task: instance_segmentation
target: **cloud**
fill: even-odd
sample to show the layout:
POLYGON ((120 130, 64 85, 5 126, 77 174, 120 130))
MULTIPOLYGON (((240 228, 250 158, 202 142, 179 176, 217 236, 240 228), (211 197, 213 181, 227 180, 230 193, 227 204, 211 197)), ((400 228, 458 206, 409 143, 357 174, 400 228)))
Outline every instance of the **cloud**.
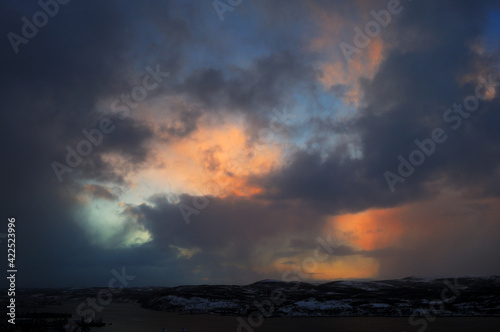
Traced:
MULTIPOLYGON (((402 13, 400 20, 402 26, 415 31, 427 31, 433 27, 432 40, 440 40, 422 49, 406 50, 395 46, 386 56, 372 79, 365 79, 362 84, 364 106, 357 117, 349 122, 348 132, 357 139, 363 159, 346 159, 343 155, 347 148, 342 141, 325 156, 315 152, 297 152, 289 166, 260 180, 267 189, 263 196, 270 198, 304 199, 333 214, 343 211, 359 211, 372 207, 388 207, 419 199, 424 195, 433 195, 433 188, 427 184, 439 178, 447 179, 449 184, 457 185, 457 181, 466 186, 473 186, 484 175, 484 180, 489 181, 492 171, 498 167, 498 161, 495 157, 497 135, 488 129, 497 119, 498 98, 482 102, 479 109, 466 125, 467 129, 450 133, 450 141, 430 158, 414 175, 399 186, 397 195, 392 195, 382 175, 387 170, 396 171, 399 162, 397 158, 400 153, 405 157, 416 148, 414 140, 429 137, 432 130, 437 127, 446 127, 442 120, 442 113, 454 104, 463 102, 464 98, 474 94, 477 85, 473 83, 462 85, 457 76, 469 71, 473 75, 496 71, 488 61, 489 55, 481 55, 470 49, 470 43, 478 38, 482 30, 481 11, 477 5, 473 11, 477 16, 468 15, 466 19, 473 28, 467 28, 464 34, 451 34, 452 29, 438 29, 440 22, 447 22, 448 27, 463 26, 464 11, 471 8, 453 5, 448 9, 435 8, 444 15, 438 19, 428 18, 429 22, 413 20, 415 13, 429 8, 421 3, 411 10, 402 13), (482 63, 485 67, 477 74, 476 63, 482 63), (475 158, 463 158, 464 150, 475 158), (488 138, 480 133, 489 131, 488 138)), ((405 28, 392 33, 393 43, 406 41, 405 28)))
MULTIPOLYGON (((491 13, 498 13, 498 2, 412 1, 351 63, 345 63, 338 43, 352 40, 354 26, 362 26, 371 19, 370 11, 384 8, 387 1, 311 1, 291 1, 284 7, 268 1, 254 1, 238 8, 221 24, 209 3, 145 2, 69 3, 16 54, 5 39, 0 57, 3 70, 0 130, 3 147, 2 182, 6 191, 0 196, 10 214, 18 219, 20 270, 37 272, 20 275, 19 287, 105 284, 110 269, 128 265, 141 283, 165 285, 206 282, 241 283, 263 278, 280 278, 282 272, 315 253, 316 237, 330 235, 337 251, 308 275, 312 278, 389 277, 423 274, 465 274, 498 273, 497 244, 500 161, 498 128, 500 100, 497 86, 456 131, 443 120, 443 113, 475 92, 480 78, 498 72, 498 50, 492 47, 491 13), (442 127, 450 138, 392 194, 383 176, 384 171, 397 172, 399 154, 405 157, 415 149, 415 139, 428 138, 435 127, 442 127), (81 131, 94 129, 104 115, 117 127, 59 184, 50 165, 54 161, 65 162, 67 146, 74 147, 86 137, 81 131), (123 120, 110 113, 111 101, 122 98, 143 81, 146 66, 158 65, 170 76, 123 120), (264 140, 258 134, 276 125, 274 109, 292 111, 294 118, 264 140), (178 204, 192 205, 206 195, 210 205, 191 216, 191 224, 186 225, 178 204)), ((5 33, 21 30, 23 16, 30 17, 38 8, 36 4, 8 3, 1 15, 5 33)))
POLYGON ((84 191, 88 193, 93 197, 95 198, 99 198, 109 200, 117 200, 118 196, 112 193, 110 190, 103 186, 99 185, 87 185, 84 187, 84 191))

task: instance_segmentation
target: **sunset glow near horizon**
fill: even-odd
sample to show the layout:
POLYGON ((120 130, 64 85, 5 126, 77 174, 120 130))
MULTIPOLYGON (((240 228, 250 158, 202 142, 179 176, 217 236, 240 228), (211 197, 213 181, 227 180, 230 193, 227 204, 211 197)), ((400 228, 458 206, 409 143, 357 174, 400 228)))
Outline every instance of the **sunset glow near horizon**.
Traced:
MULTIPOLYGON (((5 154, 13 158, 3 174, 20 174, 4 181, 11 192, 3 198, 18 224, 20 266, 38 271, 36 275, 19 275, 19 285, 47 287, 106 284, 110 269, 126 267, 137 285, 242 284, 264 279, 285 280, 286 271, 295 271, 295 280, 313 282, 349 278, 398 278, 412 276, 492 275, 500 273, 500 129, 500 48, 499 3, 494 1, 323 1, 319 0, 278 2, 246 0, 224 12, 211 1, 72 3, 59 7, 57 14, 27 43, 16 43, 5 37, 2 63, 9 64, 8 77, 2 77, 5 94, 2 132, 9 145, 5 154)), ((12 2, 3 13, 5 31, 22 35, 23 15, 30 19, 39 6, 12 2)))

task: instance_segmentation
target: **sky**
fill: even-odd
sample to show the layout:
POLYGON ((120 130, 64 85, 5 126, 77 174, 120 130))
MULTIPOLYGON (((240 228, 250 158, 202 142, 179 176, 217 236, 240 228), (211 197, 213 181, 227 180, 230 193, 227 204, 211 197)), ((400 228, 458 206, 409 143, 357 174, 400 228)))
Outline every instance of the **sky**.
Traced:
POLYGON ((315 282, 348 278, 381 279, 415 276, 468 276, 500 274, 500 19, 500 1, 412 0, 266 1, 260 0, 180 1, 2 1, 0 25, 4 34, 0 55, 2 166, 2 212, 5 225, 0 232, 7 233, 7 218, 16 218, 17 287, 67 287, 107 285, 115 268, 135 277, 130 286, 173 286, 183 284, 244 284, 266 279, 285 280, 293 272, 295 280, 315 282))

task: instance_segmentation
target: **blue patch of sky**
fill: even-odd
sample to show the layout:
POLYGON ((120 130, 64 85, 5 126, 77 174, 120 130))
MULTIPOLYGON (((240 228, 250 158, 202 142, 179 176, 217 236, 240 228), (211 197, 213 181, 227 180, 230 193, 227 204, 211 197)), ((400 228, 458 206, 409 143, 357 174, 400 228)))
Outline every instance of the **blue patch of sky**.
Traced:
POLYGON ((490 12, 488 17, 488 21, 485 39, 485 45, 487 50, 494 51, 500 51, 500 8, 490 12))

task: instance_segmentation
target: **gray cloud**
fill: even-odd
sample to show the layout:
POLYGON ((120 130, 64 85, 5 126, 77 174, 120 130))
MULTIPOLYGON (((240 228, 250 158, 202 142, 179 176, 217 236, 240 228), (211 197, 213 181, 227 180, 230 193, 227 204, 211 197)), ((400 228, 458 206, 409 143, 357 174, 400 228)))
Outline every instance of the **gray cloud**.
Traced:
MULTIPOLYGON (((206 10, 210 5, 143 2, 69 3, 15 55, 6 37, 1 45, 1 90, 0 137, 3 142, 2 184, 5 189, 0 197, 7 208, 3 217, 17 217, 19 269, 34 272, 20 274, 19 287, 104 284, 111 269, 127 265, 143 284, 196 283, 206 277, 212 282, 249 282, 264 276, 253 270, 259 246, 276 244, 275 257, 288 257, 314 247, 312 238, 323 231, 326 216, 381 207, 396 207, 440 196, 433 182, 440 181, 441 187, 464 194, 464 201, 499 197, 499 97, 481 103, 480 108, 455 131, 447 130, 450 139, 392 194, 381 174, 397 169, 399 153, 406 157, 415 147, 413 140, 429 137, 433 127, 444 126, 441 115, 449 108, 475 92, 476 82, 461 83, 460 76, 498 71, 498 54, 475 52, 472 47, 485 35, 487 13, 499 5, 496 1, 414 1, 381 35, 387 52, 373 79, 360 81, 365 98, 355 117, 344 122, 336 117, 336 106, 324 106, 315 63, 330 56, 307 51, 308 42, 319 34, 308 9, 312 3, 327 12, 334 11, 354 20, 364 19, 353 2, 292 1, 284 7, 264 0, 238 9, 233 25, 220 27, 214 12, 212 23, 206 10), (347 158, 348 144, 342 141, 334 148, 319 152, 307 148, 296 152, 283 168, 251 180, 266 190, 252 198, 235 197, 209 198, 211 204, 187 226, 176 206, 159 193, 141 205, 130 204, 125 214, 151 232, 153 242, 126 249, 103 249, 91 244, 75 212, 80 206, 73 189, 93 181, 114 185, 129 185, 126 177, 146 165, 151 152, 149 143, 154 140, 177 141, 196 131, 204 114, 245 114, 249 136, 254 137, 266 125, 274 107, 297 104, 307 102, 311 109, 304 111, 306 121, 286 130, 291 139, 301 140, 305 129, 312 133, 305 144, 324 146, 330 134, 350 134, 358 140, 363 158, 347 158), (196 106, 177 105, 168 111, 174 124, 155 127, 139 118, 112 119, 117 128, 60 185, 49 166, 53 160, 64 160, 66 145, 74 146, 83 138, 81 130, 93 128, 102 116, 97 103, 126 94, 142 78, 145 66, 158 64, 172 75, 170 82, 144 103, 154 103, 164 97, 179 96, 196 106), (202 249, 190 258, 180 257, 180 248, 202 249), (125 161, 120 168, 104 157, 113 153, 125 161), (256 46, 241 63, 247 44, 256 46), (222 30, 221 36, 207 38, 209 32, 222 30), (240 20, 254 20, 253 26, 239 25, 240 20)), ((437 235, 397 248, 361 250, 345 245, 338 246, 337 256, 359 255, 380 259, 382 276, 402 276, 418 271, 442 273, 492 273, 499 270, 491 253, 499 252, 493 226, 483 227, 475 238, 465 223, 455 230, 444 229, 444 238, 437 235)), ((2 12, 2 32, 20 32, 22 16, 30 17, 39 7, 34 3, 8 2, 2 12)), ((117 201, 116 194, 95 183, 91 189, 92 196, 117 201)), ((339 99, 346 87, 336 86, 326 93, 339 99)), ((181 195, 181 201, 190 205, 194 196, 181 195)), ((494 213, 484 218, 494 225, 494 213)), ((383 1, 369 5, 382 9, 383 1)), ((434 220, 426 220, 421 224, 431 226, 434 220)), ((125 233, 136 224, 126 225, 125 233)))

